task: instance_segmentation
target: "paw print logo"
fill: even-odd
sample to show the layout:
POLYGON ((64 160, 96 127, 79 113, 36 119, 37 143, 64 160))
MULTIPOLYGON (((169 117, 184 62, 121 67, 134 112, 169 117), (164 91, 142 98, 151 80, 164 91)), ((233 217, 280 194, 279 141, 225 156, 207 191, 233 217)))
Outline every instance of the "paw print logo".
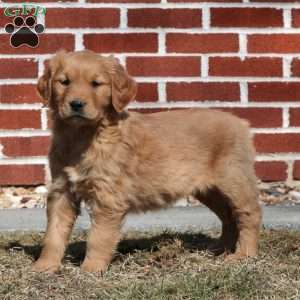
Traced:
POLYGON ((16 16, 11 23, 6 24, 5 29, 7 33, 11 34, 10 41, 11 45, 16 48, 22 45, 27 45, 32 48, 37 47, 39 43, 39 39, 38 34, 43 33, 45 28, 42 24, 36 24, 36 18, 32 16, 29 16, 24 19, 22 16, 16 16))

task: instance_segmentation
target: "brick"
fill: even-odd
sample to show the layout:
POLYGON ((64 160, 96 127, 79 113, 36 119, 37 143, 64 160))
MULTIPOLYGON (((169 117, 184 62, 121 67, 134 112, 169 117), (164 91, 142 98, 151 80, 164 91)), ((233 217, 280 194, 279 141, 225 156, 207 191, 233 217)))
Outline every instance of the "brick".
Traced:
POLYGON ((243 60, 237 57, 211 57, 209 60, 209 75, 214 76, 262 76, 275 77, 282 76, 282 58, 270 58, 266 57, 256 58, 246 58, 243 60))
POLYGON ((292 76, 296 76, 299 77, 300 75, 300 60, 298 59, 294 59, 292 60, 291 69, 291 74, 292 76))
POLYGON ((166 37, 166 44, 167 52, 195 53, 216 53, 237 52, 239 49, 239 40, 237 34, 198 34, 176 33, 168 33, 166 37))
POLYGON ((300 34, 252 34, 248 36, 248 52, 251 53, 300 53, 300 34))
POLYGON ((90 34, 84 35, 84 46, 89 49, 97 52, 106 53, 113 53, 136 52, 158 52, 158 35, 155 33, 127 33, 121 34, 117 33, 115 34, 90 34))
POLYGON ((46 28, 107 28, 118 27, 120 23, 120 13, 119 9, 111 8, 51 8, 47 9, 46 18, 46 28))
POLYGON ((160 27, 167 28, 183 28, 202 27, 202 13, 200 9, 171 9, 149 8, 142 8, 140 9, 128 9, 128 26, 131 27, 154 28, 160 27))
POLYGON ((296 3, 300 2, 300 0, 250 0, 250 2, 259 2, 274 3, 296 3))
POLYGON ((27 47, 28 46, 23 46, 16 48, 11 47, 10 42, 10 36, 7 34, 0 34, 0 53, 5 54, 41 54, 54 53, 63 48, 68 51, 74 50, 75 40, 74 35, 70 34, 39 34, 39 46, 35 48, 27 47), (59 39, 59 43, 57 42, 59 39))
POLYGON ((289 109, 290 117, 290 126, 297 127, 299 127, 300 125, 300 108, 291 108, 289 109))
POLYGON ((252 128, 268 128, 281 127, 282 125, 282 109, 280 108, 254 108, 248 107, 246 108, 221 108, 221 110, 225 111, 230 112, 239 117, 245 119, 249 121, 252 128))
POLYGON ((200 76, 200 64, 201 59, 198 57, 182 57, 176 56, 178 57, 129 57, 126 59, 127 69, 130 74, 134 76, 200 76))
POLYGON ((281 161, 260 161, 255 163, 255 168, 257 177, 261 179, 264 182, 281 181, 285 181, 287 178, 287 165, 285 162, 281 161))
POLYGON ((37 129, 41 128, 41 120, 40 111, 32 110, 0 110, 0 128, 3 129, 27 129, 32 128, 37 129))
POLYGON ((293 9, 292 12, 292 26, 294 27, 298 27, 296 28, 300 27, 300 9, 293 9))
POLYGON ((211 8, 211 27, 249 27, 253 28, 276 27, 283 27, 283 9, 267 8, 211 8))
POLYGON ((11 22, 12 18, 6 17, 4 14, 4 9, 2 8, 0 8, 0 24, 1 28, 5 27, 6 24, 11 22))
MULTIPOLYGON (((168 2, 178 2, 189 3, 193 2, 198 3, 208 3, 212 2, 217 3, 225 3, 229 1, 227 0, 168 0, 168 2)), ((230 3, 239 3, 243 2, 243 0, 230 0, 230 3)))
POLYGON ((159 3, 162 1, 160 0, 87 0, 87 2, 94 3, 159 3))
POLYGON ((17 78, 36 78, 38 73, 37 68, 37 62, 32 59, 0 59, 0 79, 17 78))
MULTIPOLYGON (((51 2, 49 3, 56 2, 64 3, 73 2, 78 2, 78 0, 32 0, 28 3, 35 2, 42 3, 46 3, 51 2)), ((24 3, 24 0, 14 0, 13 3, 24 3)), ((0 2, 5 2, 12 3, 12 0, 3 0, 0 2)))
POLYGON ((300 161, 295 161, 293 167, 293 179, 296 180, 300 180, 300 161))
POLYGON ((257 151, 260 153, 285 153, 300 152, 300 134, 296 133, 279 133, 277 134, 256 134, 254 139, 257 151))
POLYGON ((207 82, 209 83, 201 82, 168 82, 166 88, 168 101, 239 101, 240 97, 240 89, 238 83, 223 83, 207 82))
POLYGON ((45 169, 44 165, 0 165, 0 185, 35 185, 45 183, 45 169))
POLYGON ((136 101, 141 102, 153 102, 158 101, 158 88, 156 83, 139 83, 138 86, 138 90, 136 98, 136 101))
POLYGON ((0 144, 4 147, 1 152, 6 156, 10 157, 27 156, 46 156, 48 152, 49 148, 50 138, 46 136, 39 137, 6 137, 0 138, 0 144))
POLYGON ((300 82, 259 82, 255 83, 248 83, 248 93, 249 101, 264 102, 268 102, 270 101, 279 102, 300 101, 300 82))
POLYGON ((13 85, 0 85, 0 103, 16 103, 20 104, 25 103, 39 103, 42 101, 41 100, 37 93, 36 89, 36 85, 30 84, 15 84, 13 85))

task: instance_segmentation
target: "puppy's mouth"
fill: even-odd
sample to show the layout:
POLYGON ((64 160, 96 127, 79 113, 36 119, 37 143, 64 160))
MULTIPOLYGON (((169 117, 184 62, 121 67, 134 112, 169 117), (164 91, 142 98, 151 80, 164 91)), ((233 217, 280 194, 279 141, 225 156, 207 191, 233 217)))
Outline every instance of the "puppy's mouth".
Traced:
POLYGON ((70 110, 68 107, 60 107, 58 110, 58 114, 61 120, 65 121, 66 122, 74 124, 78 123, 79 124, 92 123, 96 121, 98 121, 98 115, 94 114, 93 112, 89 112, 85 110, 75 111, 70 110))
POLYGON ((83 124, 81 125, 91 123, 93 122, 93 119, 91 119, 83 115, 77 114, 73 115, 71 115, 65 118, 64 120, 69 123, 76 124, 83 124))
POLYGON ((68 109, 62 107, 62 108, 59 109, 59 115, 61 119, 69 120, 74 119, 90 119, 84 111, 80 111, 76 112, 77 111, 71 111, 68 109))
POLYGON ((90 124, 95 122, 96 121, 95 118, 93 118, 85 114, 81 113, 72 113, 67 115, 61 116, 64 121, 75 125, 76 124, 82 124, 82 125, 86 124, 90 124))
POLYGON ((84 115, 80 113, 74 113, 66 117, 66 119, 82 119, 89 120, 89 118, 88 118, 84 115))

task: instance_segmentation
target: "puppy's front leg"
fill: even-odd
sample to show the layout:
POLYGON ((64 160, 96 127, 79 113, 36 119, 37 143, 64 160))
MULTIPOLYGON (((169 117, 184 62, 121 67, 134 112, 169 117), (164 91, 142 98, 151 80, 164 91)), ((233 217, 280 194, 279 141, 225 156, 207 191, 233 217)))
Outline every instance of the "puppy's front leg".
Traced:
POLYGON ((40 257, 34 264, 32 268, 33 271, 53 273, 58 271, 64 254, 65 248, 67 243, 75 221, 79 211, 71 202, 70 195, 54 192, 49 194, 47 202, 47 229, 43 244, 44 244, 40 257))
POLYGON ((91 227, 87 241, 87 249, 86 256, 82 265, 81 269, 88 272, 104 272, 107 268, 111 260, 114 251, 116 246, 119 241, 120 237, 120 229, 124 214, 105 209, 101 209, 95 208, 91 215, 91 227))

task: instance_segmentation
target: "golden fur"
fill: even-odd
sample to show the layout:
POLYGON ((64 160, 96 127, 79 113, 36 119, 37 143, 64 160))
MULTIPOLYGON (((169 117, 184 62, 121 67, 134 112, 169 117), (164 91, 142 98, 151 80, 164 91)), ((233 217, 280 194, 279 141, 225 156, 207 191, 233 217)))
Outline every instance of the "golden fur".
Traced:
POLYGON ((195 109, 149 114, 129 113, 123 109, 135 96, 137 88, 135 82, 118 62, 115 58, 97 55, 89 51, 68 53, 60 52, 52 59, 38 83, 38 90, 42 97, 48 101, 53 115, 53 139, 49 157, 53 182, 49 193, 47 209, 48 223, 42 254, 32 268, 37 271, 54 272, 59 268, 72 227, 79 212, 80 202, 84 201, 89 209, 92 223, 87 242, 87 253, 81 269, 88 271, 103 271, 107 268, 120 237, 120 228, 125 215, 130 211, 139 212, 169 206, 179 198, 193 195, 215 212, 222 222, 222 234, 217 249, 228 252, 234 252, 234 257, 252 256, 256 254, 259 229, 261 222, 261 211, 257 199, 256 179, 253 167, 254 151, 247 122, 225 112, 203 109, 195 109), (75 98, 84 101, 84 107, 79 113, 71 111, 70 104, 75 98))

